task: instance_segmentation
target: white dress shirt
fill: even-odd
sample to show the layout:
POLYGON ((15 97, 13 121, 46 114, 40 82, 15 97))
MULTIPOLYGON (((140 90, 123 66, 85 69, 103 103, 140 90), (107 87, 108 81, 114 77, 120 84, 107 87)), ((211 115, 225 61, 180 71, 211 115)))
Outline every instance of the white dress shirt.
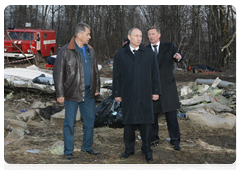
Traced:
POLYGON ((133 50, 136 50, 136 52, 139 48, 139 46, 135 49, 130 46, 132 45, 129 45, 131 52, 134 54, 133 50))
POLYGON ((160 41, 156 44, 151 44, 152 49, 154 52, 154 48, 153 45, 157 45, 157 54, 159 54, 160 41))

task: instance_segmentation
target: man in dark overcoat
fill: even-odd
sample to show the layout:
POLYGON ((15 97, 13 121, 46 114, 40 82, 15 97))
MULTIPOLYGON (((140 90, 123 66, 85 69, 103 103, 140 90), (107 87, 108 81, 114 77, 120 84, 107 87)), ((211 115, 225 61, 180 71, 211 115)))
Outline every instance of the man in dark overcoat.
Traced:
POLYGON ((124 135, 125 151, 121 157, 126 158, 130 155, 134 154, 135 136, 135 126, 139 125, 141 137, 143 143, 141 149, 145 157, 148 162, 153 162, 151 146, 151 129, 154 122, 153 109, 153 105, 152 100, 158 100, 160 93, 160 81, 159 76, 156 56, 152 50, 146 47, 140 46, 142 38, 142 32, 137 28, 131 28, 128 33, 128 39, 130 40, 130 44, 117 52, 114 59, 113 74, 113 88, 112 92, 114 97, 117 102, 121 102, 122 106, 122 115, 124 127, 124 135))
POLYGON ((156 27, 152 27, 148 29, 148 37, 151 44, 148 47, 152 49, 155 53, 157 57, 160 76, 161 82, 161 86, 162 94, 158 101, 153 101, 154 119, 154 123, 152 129, 152 137, 151 141, 153 146, 158 145, 160 139, 158 135, 159 130, 158 121, 158 117, 159 113, 165 113, 169 134, 171 139, 170 142, 174 147, 175 150, 181 150, 179 145, 180 141, 180 132, 177 118, 177 114, 176 110, 180 108, 178 93, 175 78, 173 72, 173 62, 178 62, 182 61, 183 57, 178 51, 174 43, 168 42, 164 42, 160 41, 161 34, 160 33, 160 29, 156 27))

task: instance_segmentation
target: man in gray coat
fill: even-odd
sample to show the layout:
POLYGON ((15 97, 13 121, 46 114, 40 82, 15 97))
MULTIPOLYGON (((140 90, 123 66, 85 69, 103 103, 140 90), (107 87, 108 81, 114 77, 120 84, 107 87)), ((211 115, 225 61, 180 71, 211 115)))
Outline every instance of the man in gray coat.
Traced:
POLYGON ((117 52, 114 59, 113 74, 113 88, 112 92, 113 96, 117 102, 121 102, 122 106, 122 121, 124 125, 124 135, 125 151, 121 157, 126 158, 130 155, 134 154, 135 134, 135 126, 139 124, 139 129, 141 134, 141 138, 143 142, 141 149, 148 163, 153 161, 152 155, 151 144, 151 128, 154 120, 153 113, 153 105, 152 100, 158 100, 160 93, 160 82, 159 77, 156 57, 152 50, 146 47, 140 46, 142 38, 142 32, 137 28, 131 28, 128 33, 128 39, 130 40, 130 44, 125 47, 117 52))

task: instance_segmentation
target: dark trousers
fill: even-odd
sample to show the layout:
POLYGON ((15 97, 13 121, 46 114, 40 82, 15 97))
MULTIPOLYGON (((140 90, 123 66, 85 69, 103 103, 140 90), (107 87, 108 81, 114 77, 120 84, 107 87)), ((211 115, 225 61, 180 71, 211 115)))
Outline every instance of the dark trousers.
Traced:
MULTIPOLYGON (((150 155, 152 154, 151 145, 151 134, 152 124, 139 124, 138 127, 140 131, 140 135, 142 140, 142 145, 141 149, 144 154, 146 155, 150 155)), ((135 138, 135 124, 124 124, 124 135, 125 151, 126 153, 130 153, 134 152, 135 138)))
POLYGON ((94 113, 95 107, 95 99, 91 99, 90 96, 91 92, 90 91, 90 87, 85 89, 85 97, 84 102, 80 102, 82 103, 71 101, 65 100, 65 116, 63 129, 64 141, 64 154, 72 154, 74 147, 74 125, 76 118, 77 110, 79 107, 81 115, 83 119, 83 143, 81 147, 81 149, 87 151, 92 150, 91 145, 92 147, 93 141, 94 126, 95 116, 95 111, 94 113))
MULTIPOLYGON (((167 120, 167 125, 170 137, 171 138, 170 143, 174 145, 179 144, 180 142, 180 133, 178 121, 177 117, 177 113, 176 111, 173 111, 169 112, 165 112, 166 122, 167 120)), ((152 126, 151 138, 151 142, 155 141, 160 139, 158 135, 159 129, 158 121, 158 117, 159 113, 154 113, 154 124, 152 126)))

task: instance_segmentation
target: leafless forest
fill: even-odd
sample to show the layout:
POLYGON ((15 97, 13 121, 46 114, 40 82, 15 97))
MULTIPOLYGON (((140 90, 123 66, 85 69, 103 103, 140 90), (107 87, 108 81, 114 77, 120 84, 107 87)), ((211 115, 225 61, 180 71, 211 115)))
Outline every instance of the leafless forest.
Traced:
POLYGON ((90 43, 95 49, 97 53, 99 62, 106 62, 114 58, 115 52, 121 48, 122 39, 127 37, 127 31, 133 27, 137 27, 141 29, 143 33, 143 43, 148 45, 147 30, 151 25, 159 26, 161 30, 161 41, 167 41, 174 42, 185 57, 185 61, 187 65, 194 64, 206 64, 213 67, 227 69, 230 62, 236 62, 236 10, 234 6, 228 5, 200 5, 194 6, 174 5, 164 6, 160 5, 152 6, 146 6, 110 5, 81 5, 77 6, 63 5, 12 5, 6 7, 4 13, 4 30, 12 25, 16 28, 24 27, 26 22, 32 22, 32 28, 37 28, 52 29, 56 30, 57 46, 60 47, 69 42, 73 34, 73 27, 76 23, 85 22, 89 24, 92 28, 91 33, 92 38, 90 43))

